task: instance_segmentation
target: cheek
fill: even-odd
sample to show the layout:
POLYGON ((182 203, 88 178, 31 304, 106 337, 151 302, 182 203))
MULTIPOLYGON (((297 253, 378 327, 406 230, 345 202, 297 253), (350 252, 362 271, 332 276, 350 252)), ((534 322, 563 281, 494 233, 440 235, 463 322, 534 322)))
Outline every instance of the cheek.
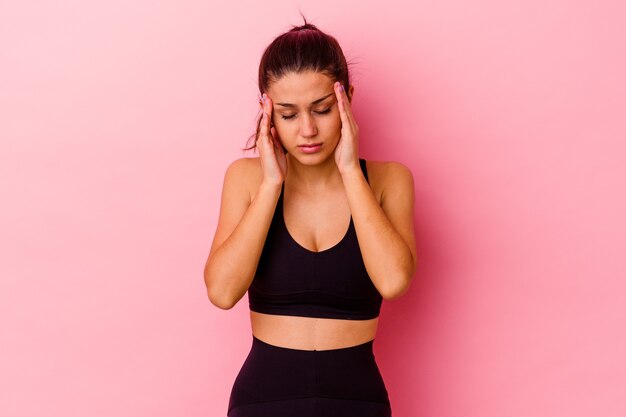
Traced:
POLYGON ((289 135, 291 131, 292 133, 293 127, 289 122, 281 120, 277 120, 274 124, 274 128, 275 128, 278 135, 289 135))
POLYGON ((281 118, 278 116, 274 116, 276 117, 272 117, 272 121, 271 126, 276 130, 277 134, 279 134, 285 130, 285 125, 283 121, 279 120, 281 118))
POLYGON ((329 129, 340 131, 341 129, 341 119, 339 113, 335 113, 329 116, 332 116, 328 118, 328 125, 329 129))

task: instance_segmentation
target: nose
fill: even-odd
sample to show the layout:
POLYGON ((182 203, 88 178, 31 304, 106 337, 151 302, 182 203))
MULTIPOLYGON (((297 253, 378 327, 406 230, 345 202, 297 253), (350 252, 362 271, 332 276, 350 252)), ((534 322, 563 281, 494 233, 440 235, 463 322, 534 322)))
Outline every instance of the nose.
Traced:
POLYGON ((301 118, 300 133, 302 137, 312 137, 317 134, 317 130, 315 122, 313 116, 309 114, 303 114, 305 115, 301 118))

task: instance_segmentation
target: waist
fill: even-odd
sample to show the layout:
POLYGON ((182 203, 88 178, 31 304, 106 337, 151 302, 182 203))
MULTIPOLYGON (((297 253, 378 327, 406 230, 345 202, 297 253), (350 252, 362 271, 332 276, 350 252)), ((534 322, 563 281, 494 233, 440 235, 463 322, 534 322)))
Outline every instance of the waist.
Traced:
POLYGON ((252 334, 263 342, 276 346, 302 350, 321 350, 338 349, 360 345, 375 339, 378 323, 378 317, 366 320, 348 320, 266 314, 253 311, 250 311, 252 334))

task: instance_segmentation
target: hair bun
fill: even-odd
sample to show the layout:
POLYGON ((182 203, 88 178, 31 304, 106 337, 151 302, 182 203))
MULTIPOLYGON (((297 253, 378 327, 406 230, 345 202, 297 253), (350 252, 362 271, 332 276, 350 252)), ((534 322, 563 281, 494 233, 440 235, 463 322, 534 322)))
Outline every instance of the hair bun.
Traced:
POLYGON ((308 23, 305 24, 300 26, 294 27, 290 30, 290 32, 294 32, 306 30, 312 30, 317 31, 319 30, 315 25, 308 23))

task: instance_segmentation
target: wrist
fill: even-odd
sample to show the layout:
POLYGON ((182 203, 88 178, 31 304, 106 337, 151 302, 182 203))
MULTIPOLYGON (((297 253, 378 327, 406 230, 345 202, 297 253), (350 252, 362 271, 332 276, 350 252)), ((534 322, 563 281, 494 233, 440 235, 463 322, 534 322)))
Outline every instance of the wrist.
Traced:
POLYGON ((356 164, 349 168, 344 169, 339 171, 342 177, 343 178, 349 178, 361 176, 363 175, 361 168, 359 163, 356 163, 356 164))
POLYGON ((271 192, 281 191, 283 181, 271 180, 264 179, 261 183, 259 187, 260 192, 261 190, 271 192))

